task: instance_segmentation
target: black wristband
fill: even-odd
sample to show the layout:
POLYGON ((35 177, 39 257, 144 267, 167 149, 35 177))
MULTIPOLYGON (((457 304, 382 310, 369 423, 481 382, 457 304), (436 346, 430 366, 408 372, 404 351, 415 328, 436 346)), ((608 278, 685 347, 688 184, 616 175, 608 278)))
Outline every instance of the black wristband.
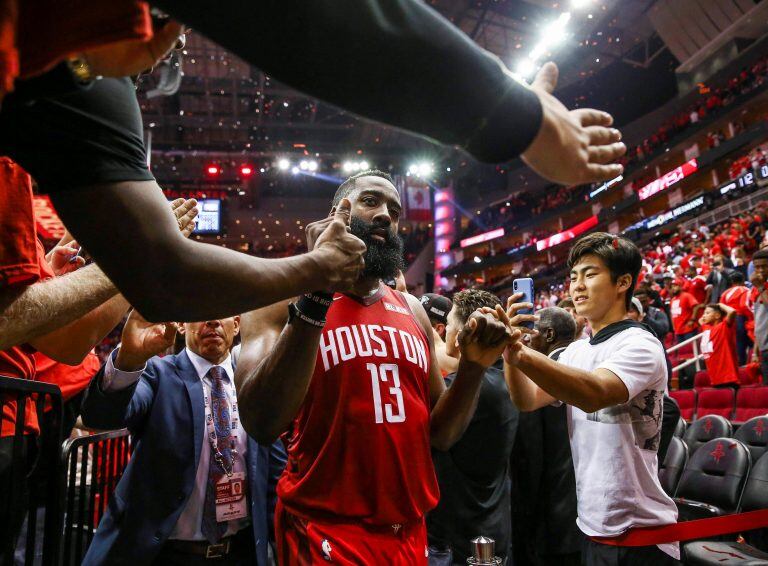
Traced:
POLYGON ((325 325, 325 319, 321 320, 316 320, 306 315, 298 308, 297 303, 291 303, 288 305, 289 319, 290 324, 296 317, 306 323, 316 327, 321 328, 325 325))
POLYGON ((325 322, 326 315, 333 301, 333 295, 328 293, 315 292, 302 295, 296 303, 299 310, 306 316, 314 320, 325 322))

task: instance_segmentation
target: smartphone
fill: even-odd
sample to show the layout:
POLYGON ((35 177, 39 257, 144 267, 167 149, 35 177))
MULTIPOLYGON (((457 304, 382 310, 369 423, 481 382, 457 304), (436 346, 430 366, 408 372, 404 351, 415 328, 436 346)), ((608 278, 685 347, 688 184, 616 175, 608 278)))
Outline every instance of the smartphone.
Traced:
MULTIPOLYGON (((513 280, 513 293, 523 293, 524 296, 521 298, 519 302, 525 302, 533 304, 534 302, 534 286, 533 279, 529 278, 522 278, 513 280)), ((533 314, 533 308, 529 308, 518 311, 518 314, 533 314)), ((521 325, 533 330, 534 323, 532 321, 524 323, 521 325)))

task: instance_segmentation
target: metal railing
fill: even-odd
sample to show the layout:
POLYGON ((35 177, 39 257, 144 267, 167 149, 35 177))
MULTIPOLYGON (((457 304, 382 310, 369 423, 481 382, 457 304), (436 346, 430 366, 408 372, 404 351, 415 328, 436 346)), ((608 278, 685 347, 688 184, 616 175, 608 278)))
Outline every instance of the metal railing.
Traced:
POLYGON ((14 412, 14 431, 9 458, 3 464, 0 506, 0 520, 5 526, 0 532, 0 562, 2 566, 13 564, 21 522, 26 514, 27 526, 23 550, 23 563, 28 566, 36 563, 36 547, 41 549, 41 564, 45 566, 57 564, 62 521, 60 483, 60 453, 63 404, 60 388, 55 385, 0 375, 0 396, 3 412, 2 422, 7 424, 6 408, 14 412), (24 433, 28 407, 31 402, 29 410, 36 409, 40 431, 39 436, 24 433), (38 507, 44 512, 42 541, 37 541, 38 507), (47 407, 49 412, 43 419, 47 407))
POLYGON ((62 460, 66 471, 62 476, 62 487, 65 498, 66 519, 64 529, 61 562, 64 566, 80 564, 92 540, 99 522, 107 508, 107 504, 129 461, 131 449, 129 432, 125 429, 98 433, 69 440, 64 444, 62 460))
POLYGON ((727 203, 711 211, 700 214, 690 220, 681 223, 677 226, 685 230, 691 230, 696 229, 700 226, 705 225, 709 226, 729 219, 735 215, 753 210, 756 205, 766 199, 768 195, 768 188, 762 188, 743 197, 727 203))
POLYGON ((701 353, 700 344, 701 339, 704 333, 700 333, 686 340, 667 349, 667 353, 668 355, 692 343, 694 356, 682 363, 672 368, 673 373, 695 364, 697 372, 702 370, 701 362, 704 358, 704 354, 701 353))

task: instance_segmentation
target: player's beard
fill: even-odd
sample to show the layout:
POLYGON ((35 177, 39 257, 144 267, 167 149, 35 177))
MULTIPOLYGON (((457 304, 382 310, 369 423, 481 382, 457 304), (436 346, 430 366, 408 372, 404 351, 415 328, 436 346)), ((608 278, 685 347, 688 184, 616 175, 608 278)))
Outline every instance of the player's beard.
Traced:
POLYGON ((352 216, 350 220, 350 226, 351 232, 365 243, 367 249, 364 255, 365 267, 362 277, 367 278, 375 278, 384 280, 391 279, 397 276, 399 271, 405 268, 403 256, 404 242, 397 232, 393 230, 391 226, 387 227, 372 223, 368 223, 358 217, 352 216), (373 238, 371 232, 376 229, 386 229, 385 241, 382 242, 373 238))

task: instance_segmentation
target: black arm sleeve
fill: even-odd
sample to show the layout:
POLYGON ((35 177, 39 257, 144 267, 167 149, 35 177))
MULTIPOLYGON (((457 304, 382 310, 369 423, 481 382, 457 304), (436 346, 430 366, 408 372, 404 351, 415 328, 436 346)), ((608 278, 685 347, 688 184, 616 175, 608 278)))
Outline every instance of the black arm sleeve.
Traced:
POLYGON ((306 93, 367 117, 430 137, 442 143, 462 146, 481 161, 498 162, 516 157, 532 142, 540 127, 542 112, 538 97, 529 89, 511 77, 499 59, 479 47, 431 8, 416 0, 220 0, 212 4, 207 0, 150 0, 154 4, 274 77, 306 93))

